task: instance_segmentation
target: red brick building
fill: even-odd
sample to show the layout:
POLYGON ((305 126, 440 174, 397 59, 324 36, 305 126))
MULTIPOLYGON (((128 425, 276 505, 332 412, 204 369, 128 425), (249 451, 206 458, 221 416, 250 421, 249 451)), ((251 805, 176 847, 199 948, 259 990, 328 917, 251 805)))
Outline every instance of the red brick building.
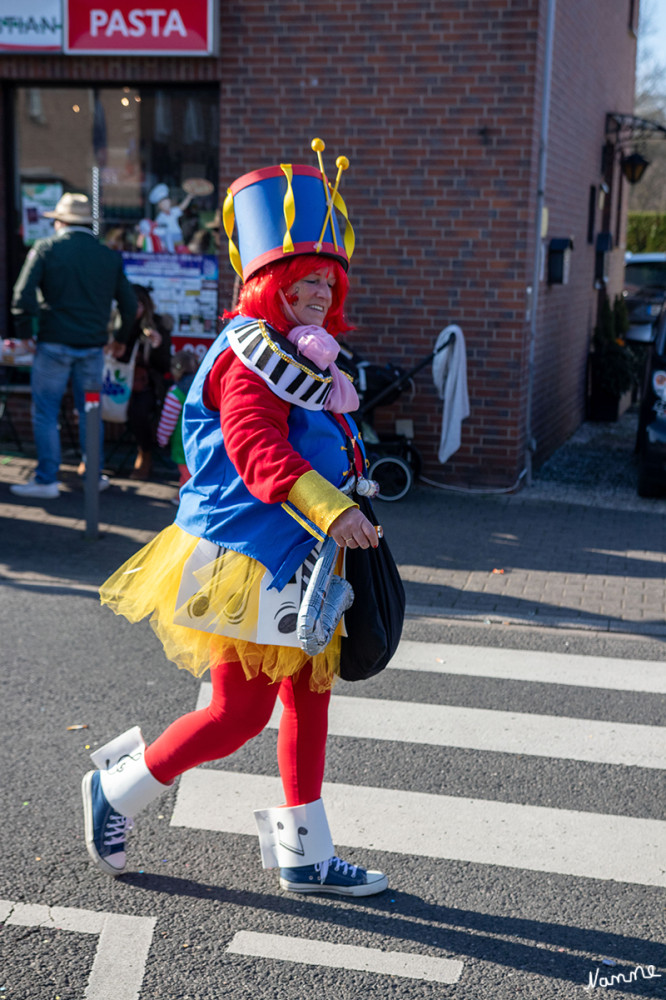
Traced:
MULTIPOLYGON (((428 367, 416 377, 416 392, 377 412, 383 425, 411 417, 427 475, 437 481, 480 487, 512 487, 525 471, 530 438, 536 464, 545 459, 585 418, 587 356, 601 282, 612 296, 621 288, 624 232, 619 155, 609 156, 602 176, 607 113, 632 111, 638 0, 321 0, 299 3, 288 0, 222 0, 216 17, 218 56, 31 54, 7 52, 0 56, 5 157, 0 166, 0 199, 5 209, 0 230, 0 319, 9 325, 8 297, 26 248, 21 220, 22 185, 32 182, 84 183, 87 177, 52 169, 48 144, 75 149, 80 160, 101 166, 103 181, 102 225, 119 225, 146 210, 149 187, 163 179, 175 186, 190 173, 214 180, 216 205, 235 176, 266 163, 314 160, 308 145, 315 134, 326 139, 325 164, 332 174, 335 157, 344 152, 352 164, 341 185, 357 235, 348 315, 357 328, 352 342, 367 358, 410 368, 431 351, 440 329, 455 321, 465 333, 471 414, 463 426, 461 449, 443 466, 436 462, 442 412, 428 367), (565 283, 548 283, 549 253, 553 239, 568 247, 565 283), (540 150, 544 107, 548 109, 542 220, 538 227, 540 150), (88 118, 85 132, 68 131, 74 103, 88 118), (150 128, 131 124, 129 118, 140 102, 151 116, 150 128), (55 91, 64 112, 38 117, 55 91), (610 232, 610 251, 602 259, 598 236, 610 232)), ((231 300, 234 276, 223 251, 220 270, 220 308, 231 300)), ((203 203, 201 219, 215 208, 211 197, 203 203)))

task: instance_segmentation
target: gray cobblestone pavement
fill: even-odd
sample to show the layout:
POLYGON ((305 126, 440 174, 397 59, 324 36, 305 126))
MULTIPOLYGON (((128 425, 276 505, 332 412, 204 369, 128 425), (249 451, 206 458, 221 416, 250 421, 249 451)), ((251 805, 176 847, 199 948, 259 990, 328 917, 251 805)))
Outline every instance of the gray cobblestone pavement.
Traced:
MULTIPOLYGON (((615 425, 584 424, 519 493, 486 495, 442 490, 420 483, 400 502, 375 506, 405 580, 409 613, 415 616, 527 624, 666 636, 666 499, 645 500, 636 496, 633 445, 636 415, 630 412, 615 425)), ((63 466, 63 491, 55 501, 21 501, 9 494, 9 483, 26 480, 34 467, 33 457, 4 452, 0 444, 0 513, 3 540, 0 555, 0 574, 17 586, 53 588, 64 585, 92 590, 133 551, 173 520, 176 476, 164 465, 156 482, 136 483, 122 475, 112 476, 112 486, 100 496, 100 538, 84 540, 83 492, 72 461, 63 466)))

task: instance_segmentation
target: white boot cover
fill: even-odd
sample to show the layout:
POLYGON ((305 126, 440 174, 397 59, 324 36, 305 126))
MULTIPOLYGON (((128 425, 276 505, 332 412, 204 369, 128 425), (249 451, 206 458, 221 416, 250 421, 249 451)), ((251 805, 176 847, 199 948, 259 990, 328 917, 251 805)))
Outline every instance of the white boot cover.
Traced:
POLYGON ((262 864, 263 868, 294 867, 314 864, 333 856, 335 852, 322 799, 293 807, 277 807, 254 811, 259 836, 262 864))
POLYGON ((100 769, 100 781, 102 790, 107 800, 114 810, 126 817, 132 818, 169 787, 156 779, 147 768, 144 758, 145 744, 139 728, 135 727, 101 748, 92 755, 94 763, 110 761, 106 769, 100 769))
POLYGON ((115 765, 121 757, 127 754, 134 753, 138 750, 144 751, 146 745, 139 726, 135 726, 110 741, 90 754, 91 759, 96 767, 100 770, 107 770, 115 765))

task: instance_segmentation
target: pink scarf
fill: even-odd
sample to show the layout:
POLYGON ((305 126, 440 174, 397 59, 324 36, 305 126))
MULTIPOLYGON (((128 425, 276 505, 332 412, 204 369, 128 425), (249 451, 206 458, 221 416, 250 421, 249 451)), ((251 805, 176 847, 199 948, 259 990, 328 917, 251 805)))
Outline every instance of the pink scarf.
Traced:
MULTIPOLYGON (((328 369, 332 377, 333 384, 323 408, 336 413, 346 413, 355 411, 360 404, 356 391, 351 381, 342 373, 334 362, 340 350, 334 338, 323 327, 312 325, 295 325, 287 335, 287 339, 307 358, 312 361, 321 369, 328 369)), ((279 292, 288 319, 297 324, 298 320, 282 291, 279 292)))

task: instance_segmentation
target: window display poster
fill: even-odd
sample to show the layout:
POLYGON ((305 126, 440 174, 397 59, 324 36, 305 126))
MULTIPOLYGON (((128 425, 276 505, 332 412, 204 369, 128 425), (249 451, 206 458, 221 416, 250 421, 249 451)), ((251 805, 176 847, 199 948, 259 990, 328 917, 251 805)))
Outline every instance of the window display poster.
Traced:
POLYGON ((148 254, 123 252, 124 269, 130 282, 144 286, 149 290, 157 313, 170 315, 174 322, 172 341, 174 350, 192 349, 201 360, 218 333, 218 283, 219 267, 217 255, 176 254, 148 254))
POLYGON ((52 211, 63 193, 63 185, 57 181, 49 183, 25 183, 21 185, 22 219, 22 236, 24 245, 30 248, 36 240, 53 235, 53 220, 42 216, 43 211, 52 211))
POLYGON ((32 52, 61 51, 63 42, 62 0, 0 0, 0 52, 32 52))

